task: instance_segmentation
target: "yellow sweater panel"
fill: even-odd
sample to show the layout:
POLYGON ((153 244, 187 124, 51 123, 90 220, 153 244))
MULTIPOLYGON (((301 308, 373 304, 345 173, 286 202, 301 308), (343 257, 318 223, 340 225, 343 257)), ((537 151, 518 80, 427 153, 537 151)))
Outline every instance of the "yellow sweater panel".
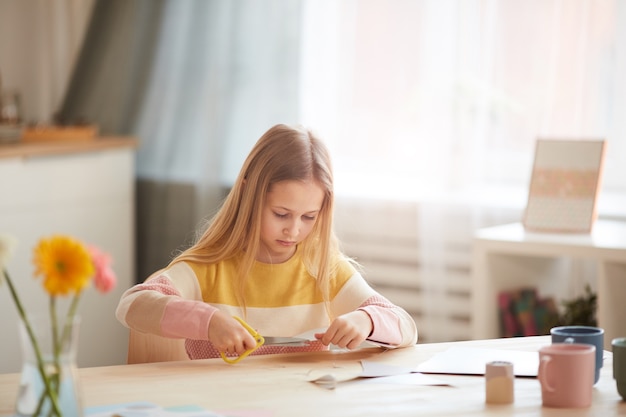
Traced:
MULTIPOLYGON (((245 285, 245 297, 247 307, 259 307, 263 308, 282 307, 316 304, 323 302, 323 297, 316 284, 316 279, 307 271, 298 250, 292 258, 282 264, 267 264, 259 262, 255 262, 245 285)), ((236 285, 235 280, 239 256, 210 265, 188 262, 199 282, 203 299, 206 303, 239 306, 236 296, 236 285)), ((343 261, 338 269, 337 275, 331 278, 330 293, 331 300, 356 271, 348 261, 343 261)))

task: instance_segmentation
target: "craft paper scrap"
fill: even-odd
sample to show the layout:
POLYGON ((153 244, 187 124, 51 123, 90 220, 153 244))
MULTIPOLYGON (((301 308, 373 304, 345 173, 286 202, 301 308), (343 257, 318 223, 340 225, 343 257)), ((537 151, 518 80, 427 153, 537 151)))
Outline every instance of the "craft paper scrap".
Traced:
POLYGON ((362 368, 362 372, 358 373, 342 373, 325 370, 312 370, 309 374, 309 381, 328 389, 335 389, 340 382, 352 381, 356 383, 362 383, 366 382, 371 383, 421 385, 439 386, 450 385, 440 380, 420 373, 411 368, 370 361, 361 361, 362 368))
POLYGON ((307 381, 312 382, 325 388, 330 389, 335 389, 338 383, 341 382, 350 381, 360 377, 360 372, 354 372, 352 371, 346 372, 342 369, 332 369, 314 369, 310 370, 307 377, 307 381))
POLYGON ((397 375, 402 374, 408 374, 415 371, 411 368, 391 365, 378 362, 368 361, 362 360, 361 363, 363 370, 359 377, 381 377, 397 375))
POLYGON ((362 384, 394 384, 405 385, 428 386, 451 386, 449 384, 425 374, 414 372, 413 373, 388 376, 384 377, 368 378, 363 378, 358 380, 357 383, 362 384))
POLYGON ((360 377, 364 378, 363 383, 369 381, 370 383, 401 384, 432 386, 445 386, 450 384, 418 372, 411 368, 386 364, 378 362, 368 361, 361 361, 363 371, 360 377))

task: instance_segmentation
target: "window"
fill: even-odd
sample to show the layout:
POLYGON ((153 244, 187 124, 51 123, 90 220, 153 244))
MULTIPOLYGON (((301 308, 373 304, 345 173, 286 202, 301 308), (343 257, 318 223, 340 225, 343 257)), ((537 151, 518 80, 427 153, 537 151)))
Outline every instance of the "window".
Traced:
POLYGON ((303 123, 316 127, 332 148, 339 191, 359 192, 356 183, 380 195, 417 196, 499 187, 517 189, 520 203, 525 201, 537 137, 577 139, 608 139, 603 190, 626 194, 626 167, 618 161, 626 159, 626 76, 626 8, 626 4, 611 0, 484 0, 372 0, 332 1, 310 0, 305 2, 302 49, 301 104, 303 123))

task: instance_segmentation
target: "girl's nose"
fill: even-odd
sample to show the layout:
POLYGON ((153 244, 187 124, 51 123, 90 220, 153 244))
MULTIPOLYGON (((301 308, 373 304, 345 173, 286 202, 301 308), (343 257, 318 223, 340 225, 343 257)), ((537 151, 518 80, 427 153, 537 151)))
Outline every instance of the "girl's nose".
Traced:
POLYGON ((283 231, 284 235, 294 238, 299 234, 299 224, 297 220, 290 223, 290 224, 285 227, 283 231))

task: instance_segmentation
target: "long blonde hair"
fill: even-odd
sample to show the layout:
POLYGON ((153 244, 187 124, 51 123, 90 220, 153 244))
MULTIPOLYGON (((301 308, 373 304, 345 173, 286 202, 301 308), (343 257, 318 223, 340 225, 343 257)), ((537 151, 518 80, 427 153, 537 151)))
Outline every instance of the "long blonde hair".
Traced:
POLYGON ((241 255, 236 282, 238 300, 245 310, 244 291, 247 277, 254 263, 260 242, 262 210, 268 191, 273 184, 287 180, 315 180, 324 190, 323 203, 312 231, 300 245, 303 260, 309 272, 315 277, 324 300, 328 304, 330 281, 342 256, 333 230, 333 209, 334 201, 333 178, 330 155, 325 145, 311 131, 299 126, 290 126, 279 124, 269 129, 256 143, 244 163, 232 189, 219 210, 209 223, 207 228, 194 245, 177 256, 169 265, 184 261, 202 263, 215 263, 241 255))

